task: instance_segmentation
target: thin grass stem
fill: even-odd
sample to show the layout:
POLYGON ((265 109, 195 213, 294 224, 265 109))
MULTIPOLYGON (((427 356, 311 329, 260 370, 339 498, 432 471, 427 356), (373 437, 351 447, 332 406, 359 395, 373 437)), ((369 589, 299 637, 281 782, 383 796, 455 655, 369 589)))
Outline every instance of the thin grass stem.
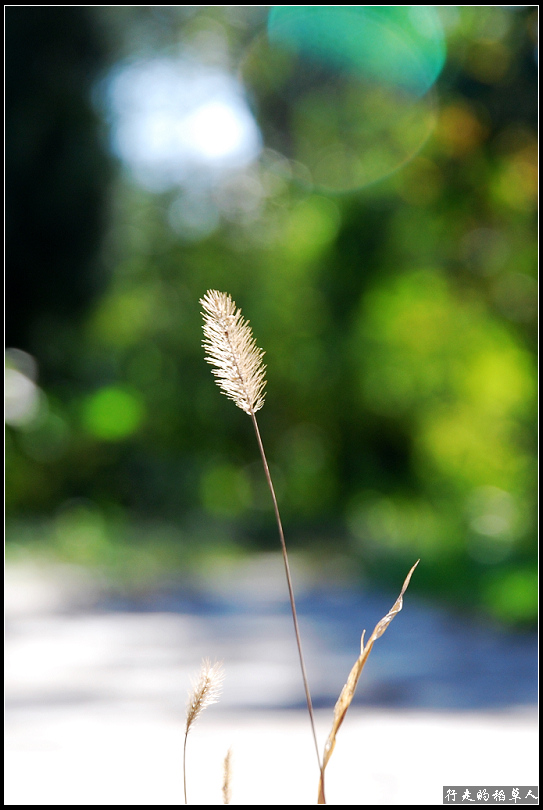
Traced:
POLYGON ((183 754, 183 775, 184 797, 184 803, 188 805, 187 797, 187 793, 186 770, 186 751, 188 735, 188 727, 185 732, 183 754))
POLYGON ((321 777, 322 795, 324 799, 324 770, 321 762, 316 731, 313 708, 302 648, 293 587, 284 533, 277 500, 266 456, 255 413, 251 411, 250 415, 252 420, 262 460, 266 478, 271 494, 280 538, 291 609, 297 646, 307 704, 311 724, 312 732, 321 777))

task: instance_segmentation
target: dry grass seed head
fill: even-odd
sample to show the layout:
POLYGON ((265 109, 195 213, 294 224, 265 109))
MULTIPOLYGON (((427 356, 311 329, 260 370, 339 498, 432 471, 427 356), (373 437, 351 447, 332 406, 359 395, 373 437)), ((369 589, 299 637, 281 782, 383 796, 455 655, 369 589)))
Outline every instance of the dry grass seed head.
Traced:
POLYGON ((230 804, 231 800, 231 782, 232 760, 232 749, 229 748, 224 760, 223 771, 223 783, 222 787, 223 799, 223 804, 230 804))
POLYGON ((264 351, 258 348, 248 321, 243 320, 241 312, 229 294, 209 289, 200 302, 204 309, 204 323, 203 327, 205 338, 203 342, 207 362, 214 366, 213 373, 221 390, 248 414, 255 413, 264 405, 265 367, 262 361, 264 351))
POLYGON ((224 677, 224 671, 221 663, 217 662, 212 665, 207 659, 202 662, 202 667, 197 682, 193 682, 193 688, 189 695, 187 703, 186 730, 187 734, 199 715, 210 705, 218 701, 220 695, 222 690, 222 684, 224 677))

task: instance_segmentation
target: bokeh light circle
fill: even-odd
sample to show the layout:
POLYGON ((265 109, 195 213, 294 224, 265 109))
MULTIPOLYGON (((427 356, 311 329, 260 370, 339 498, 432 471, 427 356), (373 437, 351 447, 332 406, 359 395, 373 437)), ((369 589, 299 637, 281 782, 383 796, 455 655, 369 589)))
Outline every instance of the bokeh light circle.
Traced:
POLYGON ((124 440, 136 432, 144 418, 144 407, 141 398, 137 392, 118 385, 110 385, 102 388, 87 397, 83 404, 83 423, 87 431, 98 440, 114 442, 124 440))
POLYGON ((434 6, 321 6, 272 7, 269 17, 268 31, 254 42, 246 54, 241 70, 266 147, 285 156, 289 160, 292 176, 323 190, 342 192, 364 187, 393 173, 420 150, 433 130, 436 118, 434 85, 445 60, 444 36, 434 6))

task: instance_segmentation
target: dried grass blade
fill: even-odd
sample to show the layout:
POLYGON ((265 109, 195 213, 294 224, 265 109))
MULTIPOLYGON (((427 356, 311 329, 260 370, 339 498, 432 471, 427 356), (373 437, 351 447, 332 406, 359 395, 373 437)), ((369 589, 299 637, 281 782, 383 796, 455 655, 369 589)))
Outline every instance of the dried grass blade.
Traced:
MULTIPOLYGON (((335 747, 337 733, 345 717, 347 711, 351 703, 362 671, 376 639, 381 637, 393 619, 402 608, 404 594, 409 584, 412 575, 420 560, 418 560, 410 570, 405 580, 399 596, 390 611, 377 624, 366 645, 364 645, 364 639, 365 631, 363 631, 361 639, 361 653, 350 672, 347 681, 342 690, 334 709, 333 725, 325 746, 322 769, 322 775, 335 747)), ((321 774, 319 786, 318 804, 324 804, 323 778, 321 774)))

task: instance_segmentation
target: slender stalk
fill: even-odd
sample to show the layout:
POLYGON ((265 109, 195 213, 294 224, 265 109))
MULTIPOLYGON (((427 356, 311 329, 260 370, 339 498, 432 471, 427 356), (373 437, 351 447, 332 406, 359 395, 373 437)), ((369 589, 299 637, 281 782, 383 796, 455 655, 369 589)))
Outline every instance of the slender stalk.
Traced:
POLYGON ((321 778, 323 803, 326 803, 324 797, 324 772, 320 757, 315 725, 313 707, 308 682, 307 674, 303 655, 293 588, 284 533, 276 496, 270 472, 255 413, 252 409, 250 413, 253 424, 262 460, 266 478, 271 494, 280 538, 291 609, 297 646, 308 710, 311 724, 312 732, 321 778))
POLYGON ((183 753, 183 773, 184 795, 184 803, 188 805, 187 796, 186 773, 186 752, 188 733, 188 727, 185 733, 183 753))

